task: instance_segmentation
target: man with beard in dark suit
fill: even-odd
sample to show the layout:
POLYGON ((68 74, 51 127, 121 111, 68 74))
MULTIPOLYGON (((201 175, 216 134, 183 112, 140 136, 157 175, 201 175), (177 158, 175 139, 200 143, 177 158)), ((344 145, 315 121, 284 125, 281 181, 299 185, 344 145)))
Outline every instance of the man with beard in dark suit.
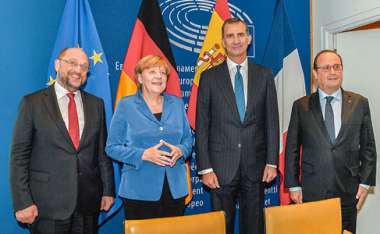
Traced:
POLYGON ((10 163, 10 182, 16 219, 22 223, 28 224, 32 233, 40 234, 69 233, 97 233, 97 223, 98 215, 101 210, 107 210, 113 205, 114 189, 113 169, 112 163, 105 153, 106 129, 105 122, 104 105, 102 100, 80 89, 87 79, 87 73, 89 69, 89 60, 81 48, 67 48, 62 51, 55 62, 55 68, 57 72, 57 78, 54 85, 23 97, 20 105, 12 143, 10 163))
POLYGON ((292 202, 299 203, 337 197, 341 199, 342 219, 343 229, 355 233, 357 212, 363 205, 368 193, 369 186, 374 186, 376 178, 376 150, 368 100, 364 97, 358 94, 341 89, 343 78, 343 65, 341 56, 333 50, 323 50, 317 54, 314 61, 313 74, 318 85, 318 90, 309 96, 305 96, 294 102, 287 137, 285 162, 285 184, 289 189, 292 202), (301 179, 300 176, 300 163, 301 165, 301 179))

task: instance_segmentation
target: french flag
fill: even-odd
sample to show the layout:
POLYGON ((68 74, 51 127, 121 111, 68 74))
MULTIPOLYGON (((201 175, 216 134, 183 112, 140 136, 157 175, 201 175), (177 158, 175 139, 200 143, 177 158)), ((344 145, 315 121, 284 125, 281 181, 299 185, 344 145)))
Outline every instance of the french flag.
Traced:
POLYGON ((280 173, 280 185, 279 192, 281 205, 285 205, 290 203, 289 192, 284 186, 284 173, 285 147, 286 139, 291 112, 293 102, 306 94, 305 89, 304 73, 302 68, 298 51, 295 45, 295 41, 292 32, 285 5, 283 0, 277 0, 272 27, 266 47, 262 63, 266 66, 271 67, 275 76, 275 81, 277 92, 279 112, 280 138, 280 155, 278 168, 280 173))

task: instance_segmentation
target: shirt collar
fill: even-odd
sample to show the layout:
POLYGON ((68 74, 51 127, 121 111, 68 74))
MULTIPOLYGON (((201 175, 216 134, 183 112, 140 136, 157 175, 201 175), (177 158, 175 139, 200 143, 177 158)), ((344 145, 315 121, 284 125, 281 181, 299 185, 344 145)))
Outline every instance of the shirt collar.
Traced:
POLYGON ((339 89, 330 95, 326 94, 325 92, 320 89, 318 89, 319 96, 320 100, 321 101, 325 99, 325 97, 329 96, 333 96, 334 98, 335 99, 339 101, 342 100, 342 91, 340 87, 339 89))
POLYGON ((241 64, 238 64, 234 62, 230 59, 227 56, 226 62, 227 60, 227 65, 229 70, 236 69, 237 64, 238 65, 241 65, 241 69, 246 70, 248 66, 248 61, 247 57, 241 64))
MULTIPOLYGON (((58 81, 56 81, 54 85, 55 90, 57 98, 58 99, 60 99, 65 96, 69 93, 71 93, 71 92, 66 89, 61 85, 60 85, 58 81)), ((80 93, 80 91, 78 90, 74 92, 73 92, 75 95, 76 97, 78 93, 79 95, 80 93)))

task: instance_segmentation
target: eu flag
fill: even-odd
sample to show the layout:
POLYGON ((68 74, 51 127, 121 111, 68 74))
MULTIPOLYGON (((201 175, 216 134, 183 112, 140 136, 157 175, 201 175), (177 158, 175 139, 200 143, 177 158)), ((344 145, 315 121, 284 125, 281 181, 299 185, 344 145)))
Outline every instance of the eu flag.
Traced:
MULTIPOLYGON (((90 6, 87 0, 67 0, 61 20, 50 63, 48 71, 48 76, 49 84, 54 83, 56 73, 54 69, 54 62, 62 48, 75 47, 81 47, 85 52, 89 58, 90 68, 87 81, 83 89, 88 92, 103 99, 104 101, 107 126, 109 125, 112 114, 112 105, 111 92, 109 80, 108 64, 100 41, 94 20, 92 15, 90 6)), ((117 198, 112 208, 107 212, 102 212, 99 219, 99 224, 101 224, 110 216, 121 207, 122 201, 117 198)), ((116 186, 119 186, 120 176, 120 170, 118 164, 114 163, 114 173, 116 186)))

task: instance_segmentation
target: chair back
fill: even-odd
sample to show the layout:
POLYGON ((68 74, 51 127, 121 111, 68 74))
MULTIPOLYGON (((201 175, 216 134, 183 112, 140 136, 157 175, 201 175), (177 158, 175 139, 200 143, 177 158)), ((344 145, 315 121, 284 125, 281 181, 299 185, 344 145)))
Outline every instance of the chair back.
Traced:
POLYGON ((226 234, 225 220, 224 211, 216 211, 202 214, 183 216, 163 218, 157 218, 138 220, 126 220, 124 223, 125 230, 125 234, 198 234, 202 233, 213 234, 226 234))
POLYGON ((265 208, 265 216, 266 234, 342 234, 340 199, 336 198, 314 202, 308 202, 301 204, 290 205, 265 208))

